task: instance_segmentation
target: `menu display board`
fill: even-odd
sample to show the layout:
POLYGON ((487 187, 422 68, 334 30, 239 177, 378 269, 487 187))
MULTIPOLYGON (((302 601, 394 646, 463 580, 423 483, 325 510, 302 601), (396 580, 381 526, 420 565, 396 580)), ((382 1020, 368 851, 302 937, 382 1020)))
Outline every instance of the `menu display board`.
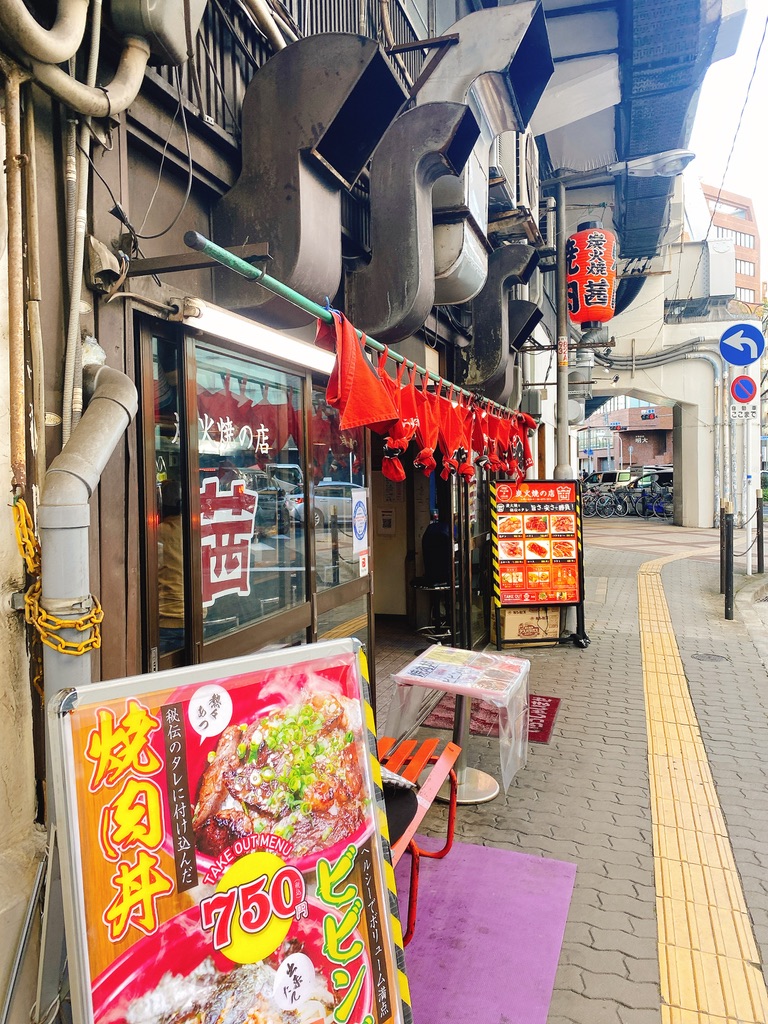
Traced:
POLYGON ((74 1015, 82 1024, 202 1024, 223 1019, 271 1024, 409 1024, 411 1017, 402 960, 390 914, 392 895, 385 872, 382 828, 386 828, 374 760, 375 742, 356 640, 343 640, 64 691, 54 699, 49 710, 74 1015))
POLYGON ((576 481, 525 481, 519 484, 503 481, 491 485, 493 514, 492 521, 492 540, 494 557, 498 563, 498 599, 501 606, 565 604, 577 604, 582 600, 581 545, 581 528, 576 481))

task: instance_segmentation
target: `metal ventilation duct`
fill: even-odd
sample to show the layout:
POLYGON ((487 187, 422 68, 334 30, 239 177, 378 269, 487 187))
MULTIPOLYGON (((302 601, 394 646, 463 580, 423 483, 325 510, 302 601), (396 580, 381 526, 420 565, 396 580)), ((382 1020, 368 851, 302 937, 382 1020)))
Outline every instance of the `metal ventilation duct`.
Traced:
POLYGON ((464 384, 472 388, 482 388, 484 394, 496 401, 506 403, 511 397, 515 384, 515 352, 530 335, 543 316, 541 309, 534 303, 527 300, 510 298, 510 287, 515 284, 526 284, 530 279, 539 259, 537 250, 525 244, 511 244, 495 250, 489 259, 487 280, 482 290, 472 302, 473 338, 468 369, 464 384))
POLYGON ((434 256, 432 242, 432 186, 437 178, 447 173, 460 174, 479 136, 480 128, 467 105, 453 103, 432 103, 409 109, 394 121, 375 153, 370 170, 371 262, 347 275, 345 285, 345 307, 348 317, 361 329, 387 343, 401 341, 423 326, 435 299, 434 256))
MULTIPOLYGON (((224 247, 259 241, 268 242, 271 259, 270 274, 319 303, 336 294, 341 278, 341 217, 340 188, 351 188, 407 97, 380 46, 374 40, 349 34, 329 33, 307 37, 276 53, 255 75, 248 86, 242 107, 242 169, 238 181, 213 210, 214 240, 224 247)), ((308 314, 225 269, 214 272, 215 302, 276 326, 297 326, 311 322, 308 314)))
POLYGON ((440 101, 468 103, 479 121, 482 133, 460 182, 442 178, 434 188, 436 299, 437 303, 456 303, 470 300, 482 287, 487 273, 488 177, 489 150, 495 136, 506 130, 524 131, 554 69, 543 11, 538 1, 525 2, 477 11, 458 21, 450 31, 459 35, 459 44, 436 54, 424 72, 429 74, 415 101, 419 104, 440 101))
POLYGON ((207 4, 207 0, 161 0, 111 0, 110 14, 113 25, 121 36, 135 35, 146 39, 156 62, 169 65, 180 65, 188 60, 187 30, 184 19, 189 18, 189 37, 195 39, 207 4))

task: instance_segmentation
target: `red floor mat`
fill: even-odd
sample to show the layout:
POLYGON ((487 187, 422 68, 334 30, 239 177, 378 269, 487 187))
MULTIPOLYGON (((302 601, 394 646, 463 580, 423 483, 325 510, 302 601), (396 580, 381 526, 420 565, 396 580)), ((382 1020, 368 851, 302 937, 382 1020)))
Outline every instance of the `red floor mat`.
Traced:
MULTIPOLYGON (((529 698, 529 742, 545 743, 550 740, 559 704, 560 698, 531 694, 529 698)), ((470 723, 470 732, 475 735, 498 736, 499 732, 498 712, 490 705, 473 701, 470 723)), ((424 722, 427 727, 448 729, 452 728, 454 719, 454 696, 446 694, 437 707, 424 722)))

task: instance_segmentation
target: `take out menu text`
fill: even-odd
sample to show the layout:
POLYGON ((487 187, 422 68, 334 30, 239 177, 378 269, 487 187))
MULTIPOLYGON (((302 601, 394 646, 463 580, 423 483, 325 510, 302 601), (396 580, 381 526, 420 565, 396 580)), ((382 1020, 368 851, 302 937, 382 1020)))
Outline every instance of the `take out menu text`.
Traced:
POLYGON ((493 539, 499 565, 500 602, 502 606, 557 604, 575 604, 581 600, 581 585, 579 569, 579 522, 577 512, 575 481, 527 481, 518 485, 501 482, 495 485, 496 515, 494 520, 493 539))

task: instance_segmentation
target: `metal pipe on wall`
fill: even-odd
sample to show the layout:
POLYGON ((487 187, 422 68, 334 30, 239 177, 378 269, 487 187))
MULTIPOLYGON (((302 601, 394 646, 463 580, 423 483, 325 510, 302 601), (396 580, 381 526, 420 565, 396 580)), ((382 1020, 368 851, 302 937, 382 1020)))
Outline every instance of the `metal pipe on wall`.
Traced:
MULTIPOLYGON (((82 280, 87 220, 87 206, 89 175, 88 157, 90 145, 90 120, 85 116, 78 130, 77 176, 72 265, 69 284, 69 310, 65 352, 65 362, 62 392, 62 444, 66 444, 73 428, 79 420, 82 410, 82 380, 76 379, 78 367, 77 350, 80 346, 82 280)), ((91 28, 91 42, 89 50, 86 77, 86 86, 91 89, 95 85, 100 43, 102 6, 100 0, 94 0, 91 28)))
POLYGON ((3 0, 0 4, 0 26, 16 48, 43 62, 50 64, 60 64, 70 59, 77 51, 83 39, 87 19, 88 0, 58 0, 56 7, 56 20, 51 28, 44 28, 27 9, 22 0, 3 0))
POLYGON ((35 78, 42 87, 70 108, 86 116, 106 118, 122 112, 131 104, 138 94, 144 79, 144 75, 150 54, 149 44, 143 38, 128 36, 123 41, 124 48, 116 71, 112 81, 103 87, 92 86, 79 82, 57 66, 31 60, 30 66, 35 78))
POLYGON ((21 84, 28 76, 15 64, 0 53, 0 67, 5 77, 5 166, 7 182, 8 284, 9 378, 10 458, 12 473, 12 487, 22 492, 26 486, 25 389, 24 331, 23 210, 21 115, 21 84))
POLYGON ((32 416, 34 431, 31 445, 35 464, 35 482, 39 484, 41 475, 45 470, 46 464, 44 351, 40 311, 42 297, 40 259, 40 242, 36 164, 34 104, 29 94, 24 110, 24 136, 27 165, 25 177, 27 262, 28 268, 28 287, 27 310, 32 370, 31 384, 33 389, 32 416))
MULTIPOLYGON (((58 617, 76 619, 87 613, 93 606, 90 587, 89 539, 90 515, 89 499, 98 485, 102 473, 117 444, 139 408, 136 387, 124 373, 112 368, 98 365, 86 367, 84 371, 86 390, 91 397, 83 417, 74 429, 68 443, 47 469, 38 516, 41 550, 42 608, 58 617)), ((62 688, 82 686, 91 682, 91 659, 89 654, 71 656, 44 646, 43 651, 45 699, 47 703, 62 688)), ((54 821, 51 787, 48 794, 50 812, 48 821, 54 821)), ((71 629, 69 640, 78 635, 71 629)))

